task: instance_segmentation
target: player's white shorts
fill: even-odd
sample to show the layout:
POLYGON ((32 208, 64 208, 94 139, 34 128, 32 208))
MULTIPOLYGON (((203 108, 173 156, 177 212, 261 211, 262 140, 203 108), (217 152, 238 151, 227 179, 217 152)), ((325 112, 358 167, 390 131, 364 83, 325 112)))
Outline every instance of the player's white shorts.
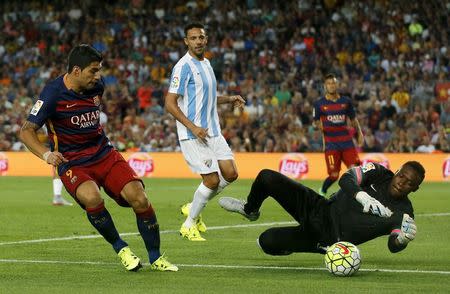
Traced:
POLYGON ((207 138, 207 144, 204 143, 197 139, 184 140, 180 141, 180 145, 182 153, 191 170, 196 173, 201 174, 207 174, 219 171, 218 160, 235 160, 231 150, 223 136, 219 134, 219 136, 207 138))

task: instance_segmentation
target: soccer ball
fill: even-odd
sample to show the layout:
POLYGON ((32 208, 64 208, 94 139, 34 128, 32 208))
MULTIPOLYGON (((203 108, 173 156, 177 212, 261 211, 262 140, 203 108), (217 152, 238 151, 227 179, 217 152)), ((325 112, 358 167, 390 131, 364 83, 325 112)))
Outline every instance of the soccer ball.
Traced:
POLYGON ((361 263, 361 258, 359 250, 353 243, 341 241, 329 246, 326 252, 325 257, 325 265, 329 272, 335 275, 340 276, 350 276, 357 272, 360 267, 361 263))

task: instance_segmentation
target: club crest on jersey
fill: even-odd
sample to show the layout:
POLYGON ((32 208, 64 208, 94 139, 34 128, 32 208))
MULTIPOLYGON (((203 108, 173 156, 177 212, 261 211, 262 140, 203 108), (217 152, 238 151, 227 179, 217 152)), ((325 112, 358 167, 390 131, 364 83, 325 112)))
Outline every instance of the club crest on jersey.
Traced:
POLYGON ((41 108, 44 102, 41 100, 37 100, 34 105, 30 113, 32 115, 36 116, 41 108))
POLYGON ((93 101, 95 105, 95 106, 99 106, 100 104, 100 98, 98 94, 97 96, 93 97, 93 101))
POLYGON ((210 159, 205 160, 203 161, 205 165, 209 168, 210 168, 212 164, 212 160, 210 159))
POLYGON ((370 162, 366 164, 361 167, 362 172, 365 173, 371 170, 374 170, 375 169, 375 165, 371 162, 370 162))

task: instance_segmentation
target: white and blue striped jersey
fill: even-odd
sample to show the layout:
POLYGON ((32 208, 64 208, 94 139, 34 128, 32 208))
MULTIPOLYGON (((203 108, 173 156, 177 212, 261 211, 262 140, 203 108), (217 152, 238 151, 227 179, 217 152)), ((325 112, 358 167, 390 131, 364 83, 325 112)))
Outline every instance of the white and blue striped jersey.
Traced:
MULTIPOLYGON (((196 125, 204 128, 208 128, 208 135, 212 137, 219 136, 221 133, 217 108, 217 82, 212 68, 208 59, 204 58, 204 60, 200 61, 193 57, 187 52, 177 63, 173 69, 170 82, 169 93, 178 94, 180 95, 177 102, 180 109, 188 119, 196 125)), ((194 139, 195 135, 181 123, 177 121, 177 128, 179 140, 194 139)))

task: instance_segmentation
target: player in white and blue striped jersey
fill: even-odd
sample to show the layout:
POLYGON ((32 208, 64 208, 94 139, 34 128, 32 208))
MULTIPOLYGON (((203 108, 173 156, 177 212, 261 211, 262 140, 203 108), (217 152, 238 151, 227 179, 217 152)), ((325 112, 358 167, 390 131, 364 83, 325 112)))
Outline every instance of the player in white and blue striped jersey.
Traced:
POLYGON ((242 107, 245 101, 241 96, 217 96, 217 82, 212 68, 209 61, 204 55, 207 42, 207 37, 204 26, 199 23, 191 23, 184 28, 185 36, 184 41, 188 48, 188 52, 179 60, 173 69, 168 92, 165 99, 165 106, 168 112, 172 114, 177 121, 177 127, 180 146, 184 157, 192 171, 201 175, 203 180, 195 192, 192 202, 182 206, 182 213, 187 217, 180 230, 181 235, 191 241, 205 241, 200 232, 206 231, 206 227, 201 217, 201 212, 209 200, 219 193, 239 176, 232 152, 221 133, 217 108, 217 104, 231 103, 236 107, 242 107))

